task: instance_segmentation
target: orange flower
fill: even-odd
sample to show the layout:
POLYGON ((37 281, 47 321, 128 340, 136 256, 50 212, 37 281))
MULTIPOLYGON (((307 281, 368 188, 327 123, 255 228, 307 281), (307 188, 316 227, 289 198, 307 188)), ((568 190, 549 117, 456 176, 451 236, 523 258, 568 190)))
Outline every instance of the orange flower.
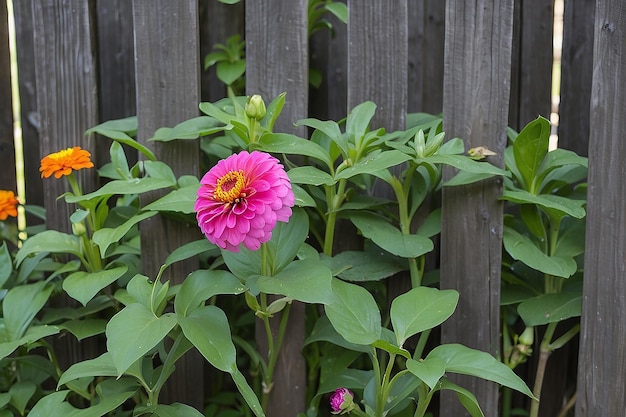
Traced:
POLYGON ((73 170, 78 170, 84 168, 90 168, 94 166, 90 159, 91 154, 89 152, 78 147, 73 147, 48 155, 41 160, 40 172, 42 178, 47 178, 54 174, 57 179, 64 175, 68 175, 72 173, 73 170))
POLYGON ((9 216, 16 217, 17 215, 17 206, 19 203, 15 196, 13 191, 0 190, 0 220, 6 220, 9 216))

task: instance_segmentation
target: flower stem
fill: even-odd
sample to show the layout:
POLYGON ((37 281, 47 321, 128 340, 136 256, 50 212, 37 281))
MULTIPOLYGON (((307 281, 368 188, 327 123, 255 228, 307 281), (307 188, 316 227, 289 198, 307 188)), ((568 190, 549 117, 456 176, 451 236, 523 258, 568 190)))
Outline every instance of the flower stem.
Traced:
POLYGON ((547 325, 545 333, 540 346, 540 353, 538 362, 533 390, 533 395, 537 398, 532 401, 529 417, 537 417, 539 410, 539 401, 546 369, 547 361, 553 349, 550 345, 553 336, 557 326, 557 322, 552 322, 547 325))
POLYGON ((323 250, 325 255, 332 256, 337 212, 343 203, 346 184, 346 180, 343 179, 339 181, 336 192, 332 192, 327 189, 327 195, 328 215, 326 225, 324 240, 324 246, 323 250))

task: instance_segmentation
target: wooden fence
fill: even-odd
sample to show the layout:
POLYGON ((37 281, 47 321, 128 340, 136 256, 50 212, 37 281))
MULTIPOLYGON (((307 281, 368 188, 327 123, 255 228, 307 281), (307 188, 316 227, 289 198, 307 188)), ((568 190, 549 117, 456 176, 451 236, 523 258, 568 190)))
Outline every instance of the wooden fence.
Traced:
MULTIPOLYGON (((246 38, 246 92, 271 98, 286 90, 286 106, 276 129, 305 135, 293 122, 306 117, 339 119, 360 101, 373 100, 378 106, 374 124, 390 131, 403 128, 407 112, 443 112, 446 135, 463 137, 467 146, 485 145, 501 154, 506 145, 506 125, 518 129, 538 115, 551 115, 554 0, 448 0, 350 0, 348 25, 335 21, 335 36, 324 30, 309 38, 307 31, 307 0, 268 0, 227 5, 211 0, 13 0, 24 158, 26 203, 44 205, 49 211, 48 228, 68 230, 68 211, 55 198, 64 191, 60 182, 41 182, 38 171, 41 156, 78 143, 92 152, 97 163, 108 156, 107 148, 82 132, 104 120, 138 114, 139 138, 178 174, 199 174, 198 145, 145 143, 158 127, 173 125, 198 113, 198 101, 215 101, 226 94, 213 72, 202 71, 202 57, 231 34, 240 33, 246 38), (308 87, 308 70, 312 66, 322 71, 324 83, 318 88, 308 87)), ((626 192, 626 142, 621 138, 626 130, 626 5, 620 0, 565 0, 560 98, 559 145, 590 157, 584 297, 578 376, 576 416, 616 417, 626 409, 626 192)), ((461 303, 452 320, 442 328, 442 338, 498 354, 502 207, 496 198, 502 192, 500 182, 445 190, 441 252, 441 285, 461 292, 461 303)), ((303 313, 291 322, 290 337, 275 379, 289 389, 278 389, 269 415, 286 417, 305 410, 304 397, 291 389, 305 385, 304 363, 298 358, 303 329, 303 313)), ((11 103, 6 2, 1 2, 0 13, 0 152, 4 167, 15 165, 11 103)), ((143 273, 155 277, 158 262, 152 262, 196 235, 165 220, 153 218, 142 230, 143 273)), ((188 356, 178 368, 168 394, 175 399, 201 408, 203 399, 201 357, 188 356)), ((468 382, 488 416, 498 416, 497 386, 473 380, 468 382)), ((0 189, 15 189, 15 170, 0 169, 0 189)), ((442 401, 440 415, 463 415, 453 401, 442 401)), ((184 277, 195 265, 184 262, 169 270, 172 277, 184 277)), ((82 178, 88 187, 97 185, 94 171, 82 178)))

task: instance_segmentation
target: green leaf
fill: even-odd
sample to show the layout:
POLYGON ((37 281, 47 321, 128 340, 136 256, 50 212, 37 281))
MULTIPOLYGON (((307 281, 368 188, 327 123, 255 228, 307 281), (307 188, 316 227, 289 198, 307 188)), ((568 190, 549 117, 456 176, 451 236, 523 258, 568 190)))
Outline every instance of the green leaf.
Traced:
POLYGON ((411 357, 410 353, 406 350, 393 344, 388 341, 384 340, 377 340, 371 345, 374 347, 385 351, 389 353, 402 356, 407 359, 410 359, 411 357))
POLYGON ((572 292, 565 292, 556 294, 545 294, 523 301, 518 307, 518 312, 527 326, 536 326, 561 321, 568 318, 581 316, 582 308, 582 297, 580 293, 572 292))
POLYGON ((68 403, 64 401, 66 397, 70 392, 68 389, 67 390, 54 392, 43 397, 35 404, 28 415, 30 417, 66 417, 72 414, 76 409, 68 403))
POLYGON ((331 120, 327 121, 323 121, 313 118, 301 119, 295 124, 298 126, 305 126, 313 128, 321 132, 336 144, 344 155, 348 155, 349 151, 347 140, 343 135, 337 123, 331 120))
POLYGON ((423 287, 417 287, 395 298, 392 303, 390 313, 392 323, 398 346, 402 347, 405 341, 410 337, 425 330, 433 328, 439 325, 449 318, 455 310, 458 302, 459 295, 457 291, 453 290, 439 290, 435 288, 423 287))
POLYGON ((43 325, 41 326, 30 326, 27 330, 25 335, 19 339, 6 341, 6 336, 2 333, 3 341, 0 345, 0 360, 11 354, 17 347, 35 342, 46 337, 59 333, 59 329, 55 326, 43 325))
POLYGON ((99 334, 103 334, 105 331, 107 321, 103 319, 84 319, 80 320, 70 320, 59 325, 59 328, 67 330, 75 336, 80 341, 86 338, 94 336, 99 334))
POLYGON ((115 243, 119 243, 132 227, 138 223, 157 214, 157 212, 151 211, 147 211, 132 216, 120 226, 113 228, 105 228, 95 231, 92 238, 93 242, 98 245, 102 254, 106 255, 109 247, 115 243))
POLYGON ((476 174, 481 174, 485 179, 487 175, 496 176, 494 175, 511 176, 508 172, 486 162, 478 162, 464 155, 435 154, 424 158, 420 160, 426 162, 436 164, 443 164, 448 165, 469 173, 476 174))
POLYGON ((2 288, 8 279, 9 279, 13 272, 13 264, 9 250, 7 244, 3 241, 0 247, 0 288, 2 288))
POLYGON ((307 303, 312 303, 328 304, 333 300, 332 287, 332 276, 330 270, 322 263, 318 260, 312 258, 304 260, 294 261, 273 277, 260 276, 258 280, 257 285, 259 290, 264 293, 281 295, 307 303))
POLYGON ((157 318, 144 304, 130 304, 124 308, 110 319, 106 329, 107 341, 107 349, 111 354, 119 376, 123 374, 131 365, 145 355, 166 337, 176 324, 176 315, 169 313, 157 318))
POLYGON ((532 398, 534 398, 530 390, 521 378, 518 377, 509 367, 498 360, 488 353, 473 349, 467 347, 459 344, 445 344, 434 348, 428 355, 426 359, 433 358, 438 358, 444 361, 446 372, 455 373, 479 377, 502 385, 518 391, 532 398))
POLYGON ((539 171, 544 159, 548 152, 550 132, 551 131, 550 122, 541 116, 536 119, 528 123, 519 134, 513 145, 513 151, 515 163, 523 180, 525 190, 535 194, 539 171))
POLYGON ((173 128, 162 127, 157 130, 152 138, 148 139, 150 141, 169 142, 174 140, 196 139, 202 136, 206 136, 215 133, 221 132, 232 129, 232 125, 221 125, 219 120, 212 117, 204 116, 201 116, 192 118, 180 123, 173 128))
POLYGON ((585 217, 586 213, 584 208, 585 200, 576 200, 556 195, 549 195, 545 194, 539 195, 532 194, 526 191, 520 190, 505 190, 501 198, 503 200, 510 201, 519 204, 534 204, 547 209, 552 209, 576 218, 581 218, 585 217))
POLYGON ((365 135, 369 128, 370 122, 376 111, 376 104, 370 101, 366 101, 354 107, 347 116, 346 125, 346 132, 348 136, 354 138, 355 143, 358 143, 365 135))
POLYGON ((395 255, 407 258, 416 258, 433 250, 434 246, 431 240, 423 236, 415 234, 403 234, 395 227, 382 218, 369 213, 361 212, 359 213, 351 213, 350 219, 358 229, 360 229, 363 235, 371 240, 377 245, 383 249, 395 255))
POLYGON ((265 417, 264 413, 256 395, 252 389, 247 382, 244 376, 237 368, 233 367, 231 371, 231 375, 236 385, 242 396, 250 408, 254 413, 258 417, 265 417))
POLYGON ((112 130, 126 133, 130 135, 136 135, 138 128, 137 116, 131 116, 129 117, 106 121, 106 122, 99 124, 85 131, 85 135, 93 133, 99 133, 103 130, 112 130))
POLYGON ((223 61, 218 63, 216 71, 218 79, 227 85, 231 85, 241 77, 242 77, 246 70, 246 60, 238 60, 233 62, 223 61))
POLYGON ((332 269, 333 275, 337 275, 344 280, 355 282, 380 280, 391 276, 401 271, 408 269, 408 266, 404 260, 398 260, 398 258, 380 250, 370 250, 366 251, 346 251, 338 254, 331 258, 322 257, 322 260, 332 269))
POLYGON ((347 283, 337 279, 333 279, 332 284, 332 289, 335 297, 331 304, 325 305, 325 311, 331 323, 337 332, 349 342, 359 345, 369 345, 381 339, 381 318, 379 309, 373 297, 368 291, 361 287, 356 285, 347 283))
POLYGON ((138 416, 143 415, 148 415, 151 417, 204 417, 204 415, 194 408, 188 405, 179 403, 173 403, 168 405, 160 404, 149 406, 139 406, 135 408, 134 415, 138 416))
POLYGON ((33 396, 37 389, 37 385, 31 381, 20 381, 12 384, 9 389, 9 393, 11 396, 10 404, 17 409, 20 413, 20 415, 24 415, 24 412, 29 401, 33 396))
POLYGON ((306 339, 304 344, 305 346, 316 342, 328 342, 347 350, 366 353, 370 351, 370 347, 367 345, 356 344, 348 342, 343 336, 339 334, 326 315, 321 315, 316 321, 313 329, 306 339))
POLYGON ((445 374, 445 362, 439 358, 434 357, 432 358, 428 358, 424 360, 417 360, 411 359, 407 360, 406 365, 407 369, 421 380, 433 390, 439 381, 445 374))
POLYGON ((3 301, 2 307, 4 318, 4 325, 10 341, 14 341, 19 339, 25 335, 27 329, 34 318, 47 302, 54 287, 52 285, 48 285, 43 281, 32 284, 24 285, 15 287, 8 291, 3 301))
POLYGON ((527 237, 519 233, 510 227, 504 225, 503 232, 503 243, 506 250, 513 259, 520 261, 532 268, 541 272, 559 277, 568 278, 576 272, 577 268, 576 262, 572 257, 549 256, 542 251, 527 237))
POLYGON ((98 197, 117 194, 122 195, 139 194, 160 189, 172 187, 176 185, 176 181, 167 180, 160 178, 153 178, 147 177, 145 178, 141 178, 129 180, 115 180, 107 183, 96 191, 82 196, 66 195, 65 200, 69 203, 76 203, 93 199, 98 197))
POLYGON ((194 205, 197 198, 197 192, 200 186, 199 181, 198 183, 178 189, 172 191, 160 198, 144 207, 144 210, 165 211, 177 212, 187 214, 194 213, 194 205))
POLYGON ((215 367, 225 372, 231 372, 236 366, 236 354, 235 347, 232 341, 229 324, 225 314, 222 310, 214 306, 205 306, 194 310, 186 317, 178 316, 178 322, 184 334, 208 361, 215 367))
POLYGON ((113 361, 111 353, 107 352, 96 358, 72 364, 61 376, 58 381, 57 388, 61 387, 63 385, 80 378, 91 377, 113 377, 118 375, 117 370, 113 361))
POLYGON ((333 166, 329 155, 321 146, 313 142, 294 135, 282 133, 272 133, 263 135, 260 139, 259 143, 255 144, 255 148, 266 152, 291 154, 307 156, 317 159, 325 164, 330 170, 333 166))
POLYGON ((318 186, 321 185, 334 185, 336 182, 331 175, 317 168, 310 166, 303 166, 301 167, 296 167, 289 170, 288 175, 292 183, 301 184, 306 184, 318 186))
POLYGON ((359 160, 352 166, 346 168, 336 173, 335 179, 348 179, 361 174, 370 174, 398 165, 411 159, 408 155, 396 150, 389 150, 391 151, 373 152, 369 154, 364 158, 359 160))
POLYGON ((227 271, 213 270, 197 270, 188 275, 175 297, 174 306, 176 314, 184 317, 197 308, 202 306, 207 300, 215 295, 224 294, 240 294, 246 291, 247 287, 240 282, 234 275, 227 271))
POLYGON ((133 378, 121 378, 119 379, 106 379, 97 385, 96 390, 99 400, 96 404, 88 408, 78 410, 71 414, 71 417, 86 417, 103 416, 116 409, 133 396, 139 387, 138 382, 133 378))
POLYGON ((326 3, 325 8, 342 22, 347 24, 348 20, 348 12, 346 4, 339 2, 326 3))
POLYGON ((53 230, 47 230, 27 238, 15 256, 15 263, 18 267, 28 256, 42 252, 63 253, 73 254, 79 258, 82 254, 79 238, 76 236, 63 233, 53 230))
POLYGON ((485 417, 481 409, 475 396, 468 390, 455 384, 444 378, 441 382, 440 391, 444 389, 453 391, 457 393, 457 397, 461 403, 470 414, 473 417, 485 417))
POLYGON ((111 284, 124 275, 127 271, 129 267, 124 266, 92 273, 79 271, 68 276, 63 282, 63 288, 69 296, 80 302, 84 307, 93 298, 97 295, 99 291, 111 284))
POLYGON ((182 261, 205 252, 211 251, 216 252, 216 257, 219 253, 217 246, 205 239, 195 241, 191 242, 178 247, 171 252, 165 260, 164 267, 168 267, 174 263, 182 261))

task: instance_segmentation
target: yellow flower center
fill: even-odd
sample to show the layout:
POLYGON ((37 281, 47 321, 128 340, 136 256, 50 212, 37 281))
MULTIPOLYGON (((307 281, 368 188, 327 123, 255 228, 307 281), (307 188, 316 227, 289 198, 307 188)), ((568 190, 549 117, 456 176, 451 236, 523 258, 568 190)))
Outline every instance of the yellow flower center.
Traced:
POLYGON ((58 160, 62 160, 66 158, 71 156, 73 153, 73 148, 67 148, 67 149, 59 151, 50 155, 50 157, 58 161, 58 160))
POLYGON ((241 197, 246 197, 245 193, 242 193, 245 186, 245 180, 243 170, 236 171, 231 171, 219 178, 213 196, 216 201, 227 203, 238 203, 241 197))

